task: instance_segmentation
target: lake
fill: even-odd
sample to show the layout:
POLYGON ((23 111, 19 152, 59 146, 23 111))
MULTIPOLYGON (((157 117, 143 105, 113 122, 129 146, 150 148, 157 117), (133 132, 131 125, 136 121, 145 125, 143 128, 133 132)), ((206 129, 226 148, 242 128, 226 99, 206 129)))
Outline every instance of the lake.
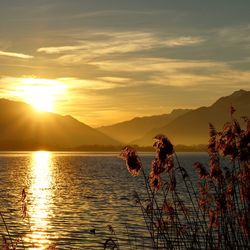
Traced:
MULTIPOLYGON (((144 191, 144 184, 142 176, 132 177, 128 172, 124 162, 119 158, 117 153, 49 152, 37 151, 39 152, 0 152, 0 181, 1 185, 0 196, 1 211, 12 236, 22 235, 26 249, 45 249, 53 242, 60 249, 103 249, 104 241, 113 236, 107 226, 112 226, 119 241, 121 249, 130 249, 129 242, 140 249, 147 249, 148 242, 144 222, 139 209, 134 200, 133 195, 135 190, 142 195, 144 191), (28 216, 24 220, 22 216, 22 205, 21 198, 23 188, 26 192, 28 216)), ((178 153, 182 166, 187 168, 190 173, 194 175, 192 164, 198 160, 204 162, 208 159, 205 153, 178 153)), ((149 167, 153 155, 142 153, 141 158, 144 166, 149 167)), ((4 226, 1 220, 0 225, 0 232, 6 233, 4 226)))

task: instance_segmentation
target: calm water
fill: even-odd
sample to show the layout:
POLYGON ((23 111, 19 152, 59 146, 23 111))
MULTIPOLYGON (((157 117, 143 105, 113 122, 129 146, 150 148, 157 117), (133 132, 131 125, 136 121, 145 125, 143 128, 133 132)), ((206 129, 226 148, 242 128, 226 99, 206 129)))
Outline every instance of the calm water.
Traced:
MULTIPOLYGON (((103 249, 103 244, 111 235, 107 226, 112 224, 122 249, 129 249, 129 240, 140 249, 142 245, 147 245, 147 241, 144 223, 140 215, 140 211, 134 202, 133 195, 134 189, 143 194, 144 185, 142 177, 133 177, 127 172, 124 162, 114 154, 106 153, 101 154, 90 153, 22 152, 18 153, 8 152, 0 154, 0 203, 3 214, 12 235, 22 234, 27 249, 46 249, 51 243, 55 243, 59 249, 103 249), (22 220, 21 203, 21 194, 24 187, 27 193, 28 211, 28 219, 22 220), (94 228, 95 234, 91 232, 94 228), (145 238, 138 236, 145 235, 145 238)), ((206 154, 200 153, 183 153, 179 155, 182 165, 190 169, 196 160, 206 161, 206 154)), ((144 154, 141 158, 145 166, 149 166, 153 156, 144 154)), ((0 232, 6 233, 1 220, 0 225, 0 232)), ((185 195, 185 189, 182 194, 185 195)))

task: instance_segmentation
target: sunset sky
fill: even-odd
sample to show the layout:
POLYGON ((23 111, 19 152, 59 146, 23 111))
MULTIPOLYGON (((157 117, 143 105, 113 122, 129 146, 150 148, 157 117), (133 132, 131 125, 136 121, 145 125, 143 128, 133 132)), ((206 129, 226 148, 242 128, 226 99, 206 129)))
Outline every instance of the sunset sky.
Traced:
POLYGON ((25 101, 32 104, 36 101, 47 102, 47 109, 62 114, 69 114, 92 126, 106 125, 140 116, 167 113, 176 108, 194 108, 205 105, 209 105, 218 98, 240 89, 250 90, 250 1, 242 0, 96 0, 0 0, 0 98, 25 101))

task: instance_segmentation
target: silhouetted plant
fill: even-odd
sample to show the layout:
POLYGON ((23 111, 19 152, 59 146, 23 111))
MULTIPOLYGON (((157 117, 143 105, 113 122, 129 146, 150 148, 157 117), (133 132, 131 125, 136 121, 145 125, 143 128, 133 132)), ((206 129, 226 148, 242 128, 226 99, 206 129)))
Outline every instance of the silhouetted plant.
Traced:
POLYGON ((199 162, 194 163, 194 168, 198 175, 198 182, 195 186, 185 169, 179 162, 177 155, 175 154, 173 146, 167 137, 163 135, 157 135, 154 139, 155 141, 153 145, 156 151, 155 158, 152 162, 149 174, 147 175, 135 150, 129 146, 124 147, 121 152, 121 157, 126 161, 129 172, 133 175, 138 175, 140 170, 144 178, 147 194, 147 198, 142 198, 136 191, 135 198, 137 203, 141 209, 151 240, 153 249, 249 249, 250 245, 250 225, 250 121, 247 117, 243 117, 247 128, 243 130, 233 116, 235 109, 231 106, 231 122, 226 123, 221 131, 218 133, 213 125, 209 123, 209 129, 210 137, 208 145, 209 165, 209 169, 199 162), (221 161, 221 157, 229 157, 230 161, 227 167, 222 168, 221 161), (189 200, 181 198, 183 193, 179 189, 184 184, 189 200))

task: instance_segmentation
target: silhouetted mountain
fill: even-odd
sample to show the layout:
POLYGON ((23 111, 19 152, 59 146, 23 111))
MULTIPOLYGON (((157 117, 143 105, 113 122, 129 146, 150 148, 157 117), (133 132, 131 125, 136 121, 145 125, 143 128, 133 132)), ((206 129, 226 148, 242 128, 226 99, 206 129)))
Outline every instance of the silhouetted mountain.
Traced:
POLYGON ((172 113, 168 114, 137 118, 110 126, 102 127, 97 130, 92 128, 70 116, 64 116, 45 112, 43 113, 35 111, 31 106, 23 103, 0 99, 0 150, 24 150, 47 149, 53 149, 58 150, 63 149, 84 148, 88 145, 92 147, 96 145, 107 147, 118 146, 120 141, 124 143, 138 144, 140 146, 148 146, 152 145, 152 138, 157 134, 162 133, 168 136, 174 144, 190 145, 199 144, 206 144, 208 140, 208 124, 212 123, 218 130, 222 128, 223 124, 231 119, 230 114, 230 110, 231 104, 236 110, 234 116, 240 120, 240 116, 250 116, 250 91, 239 90, 228 96, 218 99, 215 103, 208 107, 203 107, 193 110, 174 110, 172 113))
POLYGON ((169 114, 157 115, 145 117, 137 117, 131 120, 119 123, 109 126, 105 126, 98 128, 98 130, 113 138, 122 142, 126 144, 139 138, 143 136, 148 132, 155 128, 159 128, 167 124, 179 116, 184 114, 190 111, 191 110, 185 109, 177 109, 173 111, 169 114))
POLYGON ((152 130, 140 139, 133 141, 133 143, 140 145, 152 145, 152 138, 157 134, 162 133, 168 136, 171 141, 175 144, 193 145, 194 144, 206 144, 208 141, 208 124, 211 123, 219 130, 221 129, 224 123, 231 120, 230 114, 230 110, 231 104, 236 110, 233 117, 237 118, 240 122, 242 116, 246 116, 250 117, 250 91, 240 90, 233 93, 232 95, 220 98, 215 103, 208 107, 201 107, 195 110, 189 112, 178 117, 171 122, 161 128, 157 128, 152 130))
POLYGON ((120 145, 117 141, 77 120, 70 116, 64 116, 52 113, 44 112, 37 112, 30 106, 24 103, 11 101, 4 99, 0 99, 0 149, 5 150, 20 150, 45 149, 61 149, 80 146, 81 145, 120 145))

